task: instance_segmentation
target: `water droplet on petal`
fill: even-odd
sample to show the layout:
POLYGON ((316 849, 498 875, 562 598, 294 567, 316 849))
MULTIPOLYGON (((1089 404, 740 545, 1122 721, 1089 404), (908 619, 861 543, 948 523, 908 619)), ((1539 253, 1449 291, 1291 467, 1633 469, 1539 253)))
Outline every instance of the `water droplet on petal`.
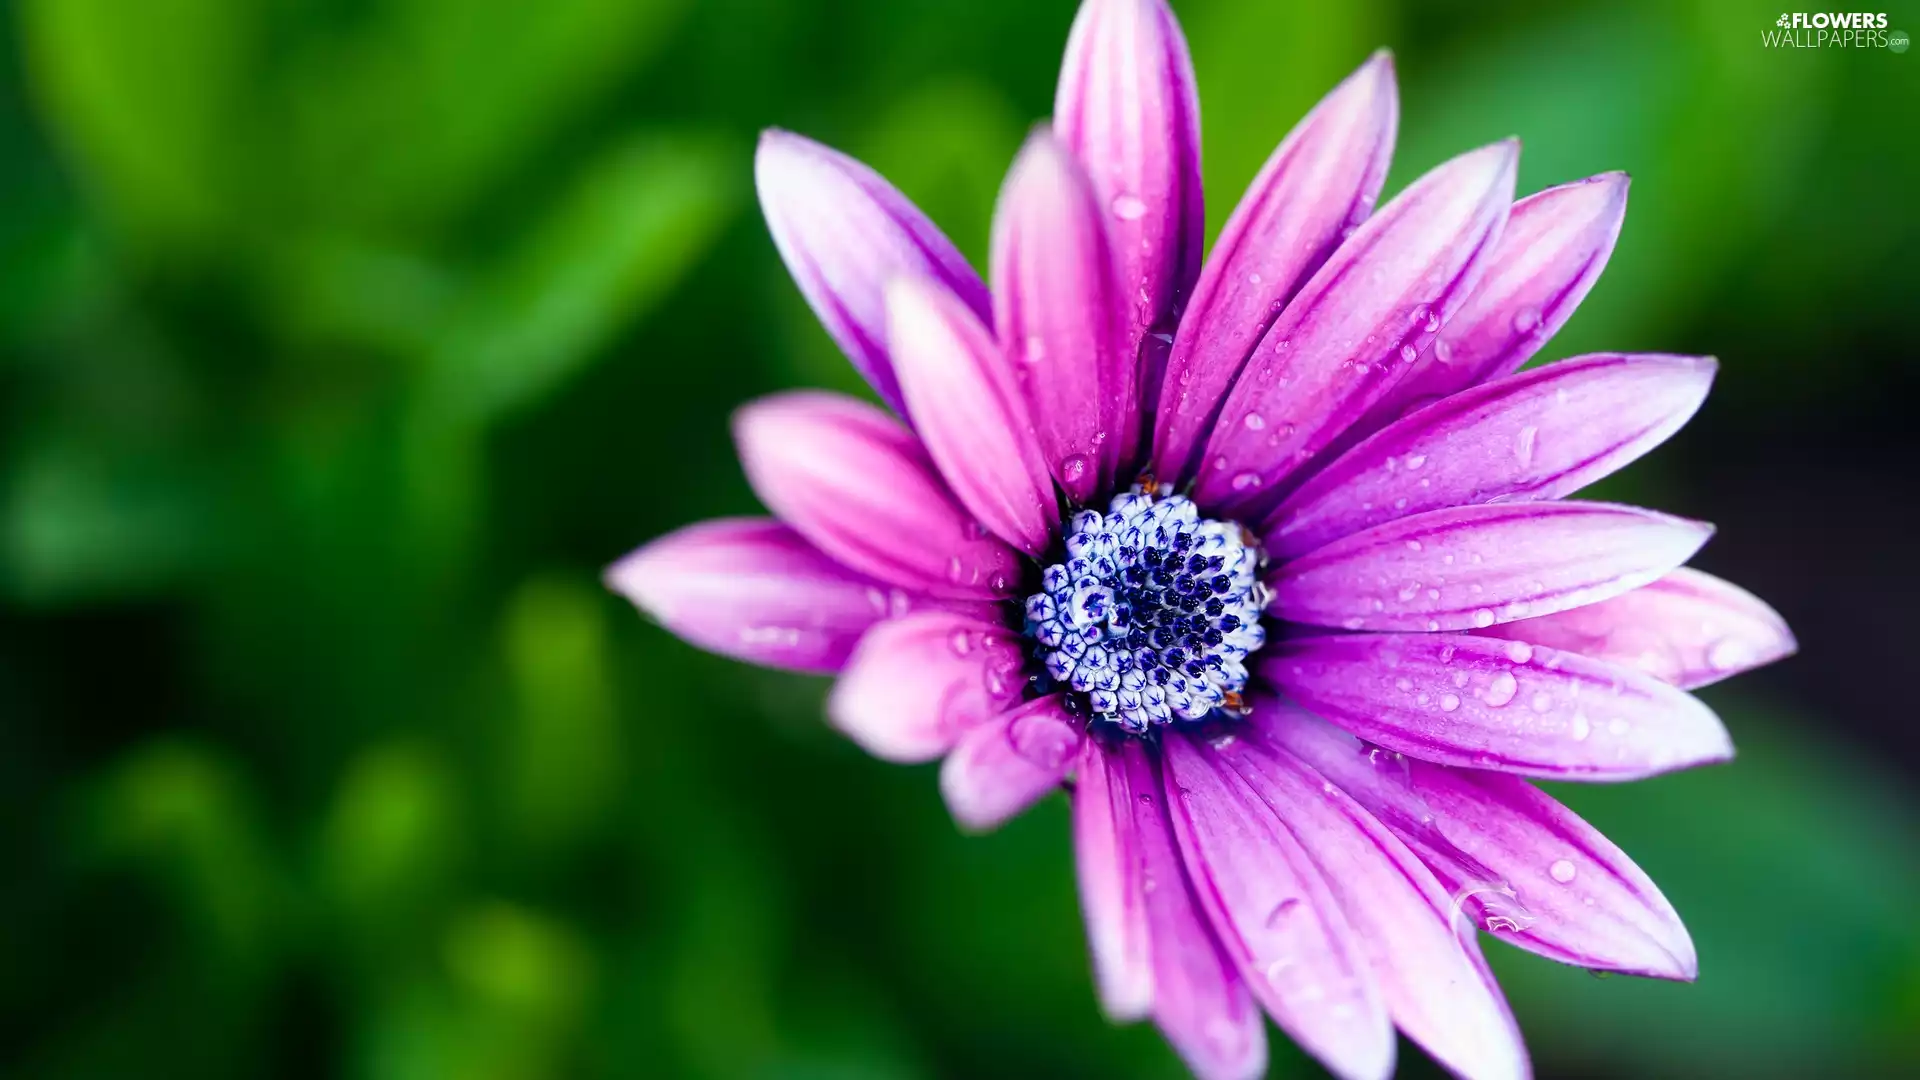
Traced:
POLYGON ((1250 413, 1243 419, 1243 424, 1247 429, 1257 431, 1264 429, 1266 425, 1264 418, 1259 413, 1250 413))
POLYGON ((1134 221, 1143 217, 1147 209, 1145 202, 1136 196, 1123 193, 1114 197, 1111 201, 1110 208, 1114 216, 1124 221, 1134 221))
POLYGON ((1508 644, 1505 650, 1508 660, 1516 664, 1527 664, 1533 656, 1533 645, 1520 641, 1513 641, 1508 644))
POLYGON ((965 656, 971 652, 973 643, 971 633, 964 629, 956 629, 949 635, 949 645, 954 654, 958 656, 965 656))
POLYGON ((1234 490, 1242 491, 1251 490, 1259 487, 1262 483, 1262 478, 1259 474, 1252 472, 1242 472, 1235 475, 1232 479, 1231 484, 1234 490))
POLYGON ((1459 708, 1461 702, 1457 695, 1450 693, 1446 693, 1440 699, 1440 706, 1443 712, 1451 713, 1459 708))
POLYGON ((1512 673, 1503 671, 1495 675, 1485 691, 1484 700, 1489 707, 1502 707, 1509 703, 1517 692, 1517 681, 1512 673))
POLYGON ((1553 862, 1549 868, 1549 874, 1555 881, 1564 884, 1571 882, 1577 874, 1577 870, 1573 863, 1568 860, 1563 859, 1553 862))
POLYGON ((1480 628, 1490 627, 1494 622, 1494 614, 1490 609, 1482 608, 1475 611, 1472 616, 1472 620, 1475 627, 1480 628))
POLYGON ((1518 310, 1514 315, 1512 321, 1512 329, 1517 334, 1527 334, 1532 332, 1541 325, 1541 312, 1537 307, 1527 306, 1518 310))
POLYGON ((1076 482, 1084 476, 1088 463, 1086 458, 1081 455, 1071 455, 1060 462, 1061 475, 1064 480, 1070 483, 1076 482))

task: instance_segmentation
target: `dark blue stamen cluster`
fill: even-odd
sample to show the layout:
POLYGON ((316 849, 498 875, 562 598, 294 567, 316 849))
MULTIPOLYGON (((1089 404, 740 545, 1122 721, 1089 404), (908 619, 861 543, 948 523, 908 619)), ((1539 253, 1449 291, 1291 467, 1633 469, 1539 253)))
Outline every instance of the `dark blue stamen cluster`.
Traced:
POLYGON ((1202 720, 1221 708, 1232 708, 1247 679, 1244 659, 1265 642, 1259 619, 1269 593, 1257 579, 1261 556, 1235 523, 1202 519, 1190 499, 1137 487, 1112 499, 1107 514, 1085 509, 1071 519, 1065 540, 1066 560, 1045 568, 1042 591, 1026 600, 1026 628, 1050 680, 1071 689, 1087 712, 1136 735, 1175 720, 1202 720))

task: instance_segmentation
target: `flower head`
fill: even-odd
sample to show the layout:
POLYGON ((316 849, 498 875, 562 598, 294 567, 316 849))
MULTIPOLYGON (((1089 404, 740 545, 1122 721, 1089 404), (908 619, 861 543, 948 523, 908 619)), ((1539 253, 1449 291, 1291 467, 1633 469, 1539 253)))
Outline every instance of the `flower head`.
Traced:
POLYGON ((1625 854, 1526 779, 1625 780, 1729 758, 1732 746, 1718 718, 1685 691, 1789 654, 1795 643, 1777 614, 1745 591, 1683 566, 1710 534, 1708 526, 1633 507, 1564 499, 1671 436, 1703 401, 1716 367, 1708 358, 1600 353, 1519 371, 1571 314, 1605 265, 1624 216, 1627 179, 1611 173, 1512 199, 1518 144, 1499 142, 1443 163, 1376 211, 1398 121, 1392 62, 1376 54, 1284 138, 1229 219, 1203 267, 1197 107, 1184 39, 1162 0, 1086 0, 1070 34, 1052 128, 1036 132, 1013 163, 995 215, 988 289, 928 219, 869 168, 795 134, 768 132, 756 162, 761 202, 780 253, 823 322, 891 411, 827 393, 785 393, 746 406, 735 421, 742 462, 772 518, 706 522, 652 542, 611 568, 609 583, 688 641, 756 664, 836 675, 830 718, 874 755, 902 763, 942 759, 941 789, 962 826, 988 829, 1070 780, 1079 881, 1101 1003, 1116 1021, 1151 1017, 1198 1076, 1253 1077, 1267 1060, 1262 1011, 1341 1077, 1389 1074, 1397 1027, 1458 1075, 1525 1076, 1526 1052, 1471 931, 1484 928, 1541 955, 1590 968, 1690 980, 1695 953, 1673 909, 1625 854))

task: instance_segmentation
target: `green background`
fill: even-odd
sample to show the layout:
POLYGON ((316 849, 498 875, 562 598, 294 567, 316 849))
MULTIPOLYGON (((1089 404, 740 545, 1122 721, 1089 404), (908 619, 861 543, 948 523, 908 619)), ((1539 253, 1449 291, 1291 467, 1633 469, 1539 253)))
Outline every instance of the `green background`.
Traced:
MULTIPOLYGON (((600 589, 600 568, 635 544, 702 516, 753 511, 725 429, 729 410, 753 394, 795 385, 858 386, 781 268, 753 204, 754 133, 776 123, 839 145, 885 171, 979 261, 998 181, 1030 122, 1045 117, 1072 7, 1064 0, 15 0, 0 25, 0 1072, 17 1077, 352 1077, 356 1078, 1178 1076, 1178 1065, 1149 1028, 1109 1029, 1093 1004, 1060 798, 988 838, 958 836, 940 807, 932 770, 871 762, 820 722, 824 684, 697 655, 600 589)), ((1620 167, 1636 179, 1613 267, 1547 358, 1603 348, 1714 352, 1724 364, 1716 396, 1694 426, 1607 491, 1722 524, 1701 562, 1779 603, 1803 638, 1802 657, 1707 692, 1742 746, 1735 765, 1628 786, 1564 792, 1659 879, 1697 937, 1703 977, 1695 987, 1598 978, 1489 943, 1543 1073, 1562 1075, 1868 1075, 1920 1070, 1920 740, 1912 693, 1919 442, 1909 429, 1920 276, 1920 59, 1871 48, 1794 54, 1760 46, 1778 11, 1753 4, 1180 2, 1200 77, 1212 227, 1290 124, 1379 44, 1397 50, 1403 131, 1389 191, 1460 150, 1519 133, 1522 191, 1620 167)), ((1313 1070, 1277 1039, 1276 1073, 1313 1070)))

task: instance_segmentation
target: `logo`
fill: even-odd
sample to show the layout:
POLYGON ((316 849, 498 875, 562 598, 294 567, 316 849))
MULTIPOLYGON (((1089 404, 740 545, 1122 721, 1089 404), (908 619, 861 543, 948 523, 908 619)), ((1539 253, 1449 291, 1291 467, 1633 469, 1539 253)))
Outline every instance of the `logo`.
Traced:
POLYGON ((1883 48, 1896 53, 1906 52, 1911 40, 1904 31, 1888 31, 1888 16, 1884 13, 1848 12, 1781 13, 1772 28, 1763 31, 1763 45, 1768 48, 1883 48))

